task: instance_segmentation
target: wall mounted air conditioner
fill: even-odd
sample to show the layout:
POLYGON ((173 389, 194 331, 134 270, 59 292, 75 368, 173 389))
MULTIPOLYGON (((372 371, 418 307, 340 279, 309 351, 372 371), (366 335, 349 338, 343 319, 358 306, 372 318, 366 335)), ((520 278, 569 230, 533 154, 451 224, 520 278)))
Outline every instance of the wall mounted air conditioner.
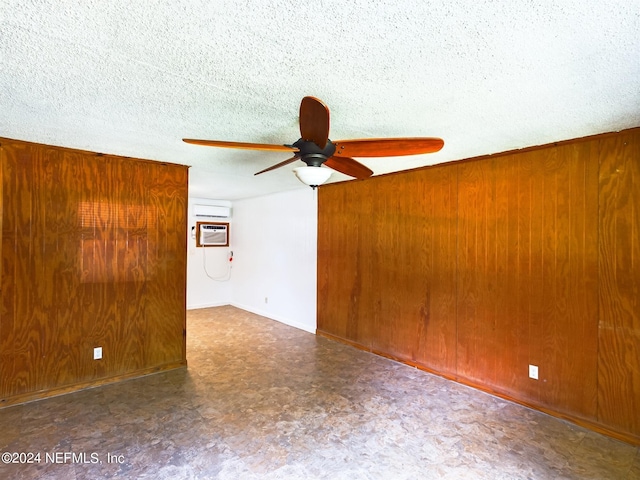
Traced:
POLYGON ((196 226, 197 234, 196 243, 197 247, 222 246, 229 246, 229 223, 197 222, 196 226))
POLYGON ((194 216, 201 218, 230 218, 230 207, 223 206, 209 205, 200 205, 196 204, 194 207, 194 216))

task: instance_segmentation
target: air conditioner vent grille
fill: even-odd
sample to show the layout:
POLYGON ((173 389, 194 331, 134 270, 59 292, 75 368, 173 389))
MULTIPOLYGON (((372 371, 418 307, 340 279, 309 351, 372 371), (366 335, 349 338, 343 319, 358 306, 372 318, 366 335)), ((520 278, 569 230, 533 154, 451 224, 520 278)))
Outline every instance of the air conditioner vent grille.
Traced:
POLYGON ((201 247, 208 246, 229 246, 229 228, 228 224, 214 223, 203 223, 199 222, 197 225, 198 236, 197 234, 197 246, 201 247))

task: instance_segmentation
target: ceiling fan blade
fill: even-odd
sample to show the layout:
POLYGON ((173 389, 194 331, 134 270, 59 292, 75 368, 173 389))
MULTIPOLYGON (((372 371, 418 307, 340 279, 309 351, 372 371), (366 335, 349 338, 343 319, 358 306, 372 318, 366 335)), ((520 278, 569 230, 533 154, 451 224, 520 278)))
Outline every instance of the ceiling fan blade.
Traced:
POLYGON ((375 157, 398 156, 433 153, 439 151, 444 146, 444 141, 439 138, 413 137, 405 138, 392 138, 370 139, 346 140, 332 142, 337 146, 334 156, 365 157, 375 157))
POLYGON ((299 119, 301 136, 304 141, 312 141, 323 150, 327 143, 329 135, 329 109, 322 101, 314 97, 307 96, 303 98, 300 107, 300 112, 299 119))
POLYGON ((263 144, 255 143, 235 142, 211 140, 187 139, 183 139, 184 142, 191 144, 228 148, 260 150, 279 151, 287 151, 289 152, 298 150, 297 148, 289 145, 281 145, 263 144))
POLYGON ((277 164, 260 171, 254 174, 254 175, 258 175, 281 167, 289 164, 300 158, 297 154, 295 156, 277 164))
POLYGON ((337 171, 356 178, 361 179, 370 177, 373 173, 369 168, 353 159, 348 157, 340 157, 332 156, 323 163, 324 165, 337 171))

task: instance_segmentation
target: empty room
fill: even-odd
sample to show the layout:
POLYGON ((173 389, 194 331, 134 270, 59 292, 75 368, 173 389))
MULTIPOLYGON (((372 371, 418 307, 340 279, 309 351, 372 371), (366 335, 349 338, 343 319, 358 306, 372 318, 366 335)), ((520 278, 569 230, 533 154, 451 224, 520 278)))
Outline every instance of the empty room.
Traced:
POLYGON ((8 0, 0 8, 0 477, 22 479, 146 478, 163 479, 640 479, 640 2, 634 1, 489 2, 329 1, 124 1, 8 0))

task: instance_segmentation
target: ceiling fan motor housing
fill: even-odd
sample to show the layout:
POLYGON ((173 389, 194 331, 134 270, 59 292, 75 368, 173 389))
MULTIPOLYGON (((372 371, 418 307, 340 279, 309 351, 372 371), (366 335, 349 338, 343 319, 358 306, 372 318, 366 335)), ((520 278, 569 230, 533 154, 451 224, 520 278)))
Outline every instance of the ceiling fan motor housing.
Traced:
POLYGON ((312 141, 306 141, 301 138, 292 145, 299 150, 298 157, 309 166, 319 167, 329 158, 335 153, 336 147, 329 139, 323 149, 312 141))

